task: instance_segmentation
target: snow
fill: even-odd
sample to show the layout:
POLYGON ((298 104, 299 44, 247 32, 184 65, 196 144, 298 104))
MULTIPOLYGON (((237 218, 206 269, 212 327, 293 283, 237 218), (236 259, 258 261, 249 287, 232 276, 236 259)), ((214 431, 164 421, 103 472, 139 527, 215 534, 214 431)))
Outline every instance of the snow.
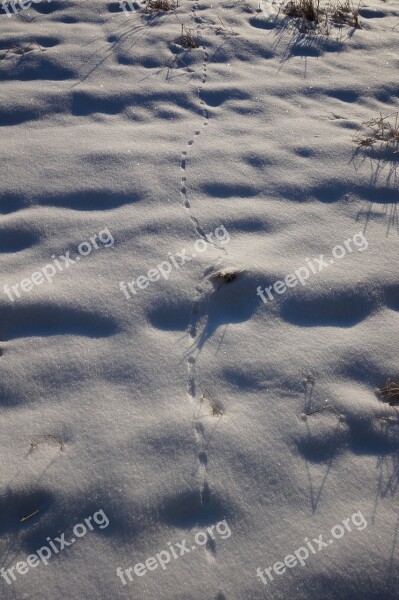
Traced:
POLYGON ((9 17, 0 7, 0 160, 0 251, 1 255, 0 388, 1 431, 0 568, 14 568, 15 581, 0 580, 4 600, 136 598, 142 600, 312 600, 397 600, 399 435, 397 409, 382 402, 375 389, 385 386, 389 377, 398 382, 399 301, 397 152, 357 146, 352 139, 364 121, 398 112, 398 53, 399 7, 395 0, 362 1, 359 18, 362 28, 333 27, 329 36, 303 35, 272 0, 180 1, 177 9, 148 16, 142 4, 127 15, 116 1, 41 0, 9 17), (256 569, 268 569, 311 540, 323 536, 360 511, 368 525, 362 529, 355 527, 300 564, 262 584, 256 569), (185 541, 190 549, 197 533, 225 521, 232 535, 218 534, 166 565, 122 581, 118 573, 185 541), (74 527, 92 516, 92 531, 21 575, 15 566, 62 534, 71 541, 74 527), (257 293, 322 256, 329 265, 265 303, 257 293), (151 270, 185 250, 190 260, 144 286, 151 270), (178 45, 182 22, 199 45, 189 50, 178 45), (42 283, 22 284, 53 264, 55 275, 42 283), (61 271, 54 261, 68 254, 75 262, 61 271), (346 250, 344 256, 329 263, 338 244, 346 250), (136 280, 129 299, 120 287, 136 280), (88 241, 92 250, 85 256, 77 248, 88 241), (19 285, 12 299, 2 289, 19 285))

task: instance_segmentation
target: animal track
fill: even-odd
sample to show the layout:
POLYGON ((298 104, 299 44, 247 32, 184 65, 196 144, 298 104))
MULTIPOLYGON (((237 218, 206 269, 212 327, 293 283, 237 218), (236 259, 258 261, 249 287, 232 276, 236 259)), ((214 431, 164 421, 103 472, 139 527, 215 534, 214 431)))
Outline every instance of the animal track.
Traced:
MULTIPOLYGON (((201 228, 197 219, 193 217, 191 210, 191 204, 187 196, 187 174, 186 174, 188 150, 194 145, 195 139, 201 134, 201 130, 196 130, 194 134, 194 139, 190 138, 186 143, 186 147, 181 153, 180 165, 181 173, 181 177, 180 194, 183 205, 187 211, 198 235, 213 246, 213 243, 208 241, 204 230, 201 228)), ((204 44, 202 47, 203 54, 203 58, 201 80, 201 85, 198 89, 198 96, 203 118, 203 126, 208 125, 209 117, 209 113, 201 96, 202 88, 205 84, 207 79, 207 67, 209 55, 204 44)), ((200 29, 203 20, 197 14, 198 5, 196 1, 192 7, 193 19, 197 24, 197 29, 200 29)))
POLYGON ((208 540, 205 547, 208 553, 208 559, 211 558, 213 562, 214 561, 216 557, 216 544, 215 540, 211 539, 208 539, 208 540))
MULTIPOLYGON (((203 425, 199 420, 199 408, 197 415, 194 419, 194 430, 197 442, 198 450, 197 456, 198 462, 198 468, 197 470, 199 482, 201 508, 209 504, 211 492, 207 480, 207 470, 208 458, 205 450, 206 444, 205 433, 205 429, 203 425)), ((188 151, 191 149, 199 135, 201 134, 201 130, 197 129, 194 133, 194 137, 189 139, 186 144, 186 148, 181 153, 180 165, 181 173, 180 193, 183 204, 188 213, 198 235, 209 243, 207 239, 204 231, 200 225, 197 218, 193 216, 191 209, 191 204, 187 196, 187 176, 186 172, 188 151)), ((196 403, 196 385, 195 368, 196 358, 192 355, 187 358, 187 393, 192 404, 196 403)), ((199 298, 194 304, 189 329, 190 338, 195 339, 197 332, 197 323, 199 311, 199 306, 202 290, 198 288, 199 298)), ((202 65, 201 85, 204 86, 207 78, 207 65, 209 56, 204 45, 202 47, 204 59, 202 65)), ((198 90, 199 103, 202 111, 203 120, 203 126, 208 125, 209 115, 204 102, 201 98, 201 86, 198 90)), ((209 557, 214 557, 216 553, 216 546, 214 541, 213 545, 206 548, 209 557)), ((201 24, 201 20, 196 13, 196 3, 193 7, 194 21, 201 24)))
MULTIPOLYGON (((208 442, 205 425, 202 421, 206 415, 212 418, 212 411, 205 415, 204 404, 204 393, 198 399, 197 394, 196 362, 198 346, 197 340, 199 320, 201 316, 200 310, 204 292, 201 286, 196 286, 197 297, 194 301, 188 331, 192 345, 186 356, 187 372, 187 394, 194 411, 193 424, 194 433, 197 445, 197 464, 196 473, 198 478, 199 492, 199 507, 194 511, 204 516, 214 512, 215 506, 218 502, 211 490, 207 475, 208 463, 207 446, 208 442)), ((190 137, 181 153, 180 160, 180 194, 181 200, 199 237, 215 248, 221 249, 214 243, 207 239, 206 235, 197 218, 193 215, 190 201, 188 197, 187 174, 187 164, 189 153, 198 139, 204 127, 208 125, 210 117, 206 102, 203 98, 203 89, 207 80, 207 70, 209 59, 209 55, 205 45, 202 45, 203 59, 202 65, 201 82, 198 88, 198 98, 202 119, 202 129, 196 129, 190 137)), ((216 540, 208 539, 205 549, 208 560, 214 562, 216 555, 216 540)), ((198 5, 195 0, 192 9, 193 20, 197 25, 197 31, 201 28, 202 20, 197 13, 198 5)), ((215 270, 215 266, 207 268, 204 274, 204 278, 211 272, 215 270)))
MULTIPOLYGON (((225 306, 225 289, 221 287, 219 281, 217 287, 209 281, 209 277, 215 272, 215 267, 208 267, 203 276, 208 278, 207 284, 214 287, 210 292, 206 285, 196 287, 198 296, 194 303, 191 318, 188 330, 193 341, 187 360, 188 377, 187 384, 187 392, 191 403, 194 407, 194 431, 198 448, 197 455, 198 466, 196 470, 199 482, 201 506, 205 509, 212 504, 212 492, 208 480, 208 459, 207 448, 209 444, 210 437, 207 431, 208 419, 221 419, 224 411, 220 403, 215 401, 206 390, 202 390, 201 397, 197 396, 196 360, 203 344, 222 323, 239 322, 249 319, 256 307, 256 302, 247 303, 248 285, 241 276, 241 284, 236 285, 236 303, 232 311, 227 311, 227 320, 221 319, 220 305, 225 306), (200 322, 205 317, 206 321, 202 331, 198 332, 200 322)), ((209 559, 214 558, 217 548, 212 546, 209 550, 209 559)))
MULTIPOLYGON (((199 236, 201 237, 209 243, 207 239, 204 231, 199 225, 198 220, 193 217, 191 213, 191 204, 187 196, 187 177, 186 173, 188 149, 194 145, 195 141, 194 139, 189 139, 186 144, 187 148, 181 152, 180 166, 181 170, 181 179, 180 192, 182 201, 184 206, 190 214, 190 217, 199 236)), ((209 116, 207 109, 202 109, 203 115, 205 120, 204 122, 204 126, 208 124, 209 116)), ((204 84, 206 80, 206 71, 202 78, 202 84, 204 84)), ((194 135, 197 137, 201 134, 200 130, 196 130, 194 135)), ((204 105, 204 101, 200 100, 200 105, 204 105)), ((200 90, 198 90, 198 94, 200 95, 200 90)), ((205 47, 203 47, 203 48, 205 52, 205 47)), ((208 56, 206 52, 206 56, 208 56)))

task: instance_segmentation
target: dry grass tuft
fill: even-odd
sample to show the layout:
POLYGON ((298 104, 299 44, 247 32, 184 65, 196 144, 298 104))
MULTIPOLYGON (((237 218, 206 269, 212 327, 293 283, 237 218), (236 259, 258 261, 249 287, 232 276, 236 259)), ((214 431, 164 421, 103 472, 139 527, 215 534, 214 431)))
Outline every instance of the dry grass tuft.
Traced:
POLYGON ((380 112, 380 116, 369 121, 362 123, 359 130, 355 135, 353 139, 354 143, 364 147, 371 146, 379 142, 383 147, 384 143, 388 147, 394 149, 395 152, 399 152, 399 112, 384 116, 380 112), (387 120, 394 117, 394 121, 389 121, 387 120))
POLYGON ((350 0, 345 0, 345 2, 341 3, 337 0, 331 4, 331 14, 330 19, 334 22, 347 25, 356 29, 360 29, 361 27, 359 20, 359 14, 360 2, 356 9, 353 4, 350 0))
POLYGON ((176 9, 179 5, 179 0, 148 0, 146 8, 146 12, 154 13, 162 11, 167 12, 176 9))
POLYGON ((181 23, 181 36, 175 40, 175 43, 185 48, 197 48, 198 44, 195 38, 194 34, 194 30, 188 29, 181 23))
POLYGON ((201 404, 205 400, 208 402, 212 413, 212 416, 215 416, 222 417, 224 413, 223 414, 222 406, 218 402, 214 400, 208 391, 208 390, 204 389, 200 400, 201 404))
POLYGON ((227 271, 217 271, 210 274, 210 279, 216 291, 220 289, 220 287, 231 283, 236 280, 236 279, 240 271, 234 271, 231 270, 227 271))
POLYGON ((218 280, 221 283, 229 283, 235 280, 237 276, 237 272, 233 272, 219 271, 214 274, 214 278, 218 280))
POLYGON ((399 385, 388 378, 386 386, 378 390, 383 397, 383 401, 388 402, 390 406, 399 405, 399 385))
POLYGON ((359 21, 359 8, 354 7, 352 0, 331 0, 322 6, 319 0, 289 0, 282 10, 288 16, 299 20, 298 26, 301 33, 312 34, 316 34, 328 36, 331 30, 331 25, 336 25, 340 26, 345 25, 355 28, 361 28, 359 21))
POLYGON ((290 0, 284 8, 283 11, 286 15, 296 18, 299 18, 316 23, 320 23, 320 0, 290 0))

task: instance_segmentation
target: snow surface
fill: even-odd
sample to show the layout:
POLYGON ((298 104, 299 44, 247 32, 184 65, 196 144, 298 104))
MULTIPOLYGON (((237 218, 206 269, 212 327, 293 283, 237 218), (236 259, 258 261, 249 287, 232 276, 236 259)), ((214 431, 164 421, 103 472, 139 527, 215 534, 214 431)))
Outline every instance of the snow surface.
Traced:
POLYGON ((92 532, 10 584, 0 578, 1 598, 7 600, 135 598, 141 600, 393 600, 398 598, 399 520, 399 432, 396 409, 382 403, 374 391, 391 377, 398 382, 399 292, 396 154, 355 146, 353 136, 362 122, 398 111, 398 0, 361 2, 360 29, 334 27, 329 37, 302 35, 271 0, 182 1, 175 11, 147 16, 143 6, 126 16, 116 1, 43 0, 9 18, 0 8, 0 153, 1 350, 0 365, 1 430, 0 567, 10 568, 64 532, 68 541, 74 526, 102 509, 110 526, 92 532), (267 568, 352 515, 361 510, 368 527, 350 532, 316 555, 263 585, 255 570, 267 568), (116 574, 185 539, 190 546, 196 533, 225 519, 232 533, 141 576, 124 586, 116 574), (269 286, 361 232, 369 246, 352 252, 265 305, 255 290, 269 286), (185 265, 127 299, 118 286, 138 278, 184 248, 191 254, 195 241, 223 225, 230 241, 216 241, 185 265), (19 283, 67 252, 76 259, 78 245, 107 229, 115 243, 101 244, 86 257, 11 301, 2 288, 19 283), (193 32, 199 48, 185 50, 177 43, 182 23, 193 32), (328 403, 335 408, 305 416, 328 403), (234 273, 230 282, 215 273, 234 273))

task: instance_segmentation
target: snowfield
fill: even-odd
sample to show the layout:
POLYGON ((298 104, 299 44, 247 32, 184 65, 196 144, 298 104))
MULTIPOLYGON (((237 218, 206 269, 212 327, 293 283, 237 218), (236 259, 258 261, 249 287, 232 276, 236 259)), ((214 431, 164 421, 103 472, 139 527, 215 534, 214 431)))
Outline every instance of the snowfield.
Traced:
POLYGON ((152 10, 143 1, 122 3, 104 0, 22 0, 0 4, 0 318, 0 411, 1 477, 0 508, 0 597, 5 600, 124 600, 397 600, 399 596, 399 361, 399 224, 397 215, 399 151, 399 5, 397 0, 361 0, 357 17, 360 28, 339 20, 322 0, 323 20, 309 25, 273 0, 182 0, 168 11, 152 10))

